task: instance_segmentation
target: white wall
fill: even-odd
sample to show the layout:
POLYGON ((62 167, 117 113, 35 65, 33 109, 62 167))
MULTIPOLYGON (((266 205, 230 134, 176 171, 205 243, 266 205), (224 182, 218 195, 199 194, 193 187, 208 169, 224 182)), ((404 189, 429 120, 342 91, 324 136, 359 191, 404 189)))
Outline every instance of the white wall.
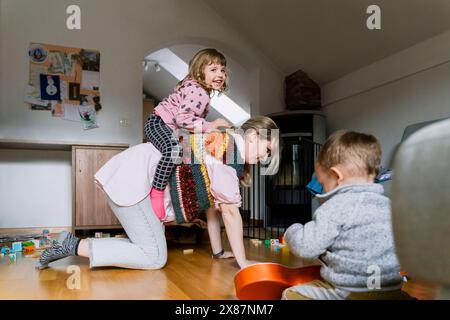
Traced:
POLYGON ((348 129, 371 133, 381 140, 383 152, 383 165, 387 166, 393 150, 400 141, 405 127, 414 123, 450 117, 450 31, 432 38, 361 69, 326 85, 322 88, 324 109, 327 119, 327 130, 329 134, 339 129, 348 129))
POLYGON ((259 90, 260 105, 255 106, 255 113, 266 113, 282 109, 282 94, 283 76, 262 57, 260 53, 251 47, 212 10, 201 1, 171 0, 136 0, 127 2, 116 0, 79 1, 82 12, 82 31, 70 31, 65 28, 65 8, 74 1, 66 0, 59 1, 49 0, 3 0, 1 13, 3 26, 1 55, 4 60, 1 67, 2 73, 9 78, 0 90, 5 99, 0 107, 3 115, 0 121, 0 137, 128 143, 133 144, 141 142, 141 112, 142 69, 141 61, 146 54, 166 44, 193 38, 220 39, 220 43, 238 56, 251 62, 261 70, 260 86, 259 90), (101 51, 101 93, 103 109, 98 115, 101 128, 84 132, 78 124, 50 117, 48 112, 30 112, 22 101, 24 88, 28 78, 28 68, 27 49, 30 41, 96 49, 101 51), (122 117, 130 120, 131 126, 127 128, 119 127, 119 121, 122 117))
MULTIPOLYGON (((1 106, 5 105, 4 104, 4 95, 2 91, 4 79, 6 75, 2 71, 2 66, 4 65, 2 48, 4 48, 3 43, 4 24, 3 13, 3 0, 0 0, 0 121, 4 118, 3 108, 1 106)), ((1 131, 1 126, 0 128, 0 133, 1 131)))
MULTIPOLYGON (((283 109, 283 75, 257 50, 252 47, 216 13, 202 1, 194 0, 135 0, 131 1, 113 0, 1 0, 0 6, 0 60, 1 85, 0 90, 0 138, 25 139, 36 139, 136 144, 142 141, 141 125, 142 121, 142 60, 147 54, 160 48, 183 43, 220 43, 222 48, 244 64, 251 63, 256 66, 257 87, 253 90, 258 99, 252 109, 255 114, 265 114, 283 109), (101 96, 103 108, 98 115, 100 129, 83 131, 78 123, 72 123, 51 117, 47 111, 29 111, 23 100, 23 91, 28 79, 28 64, 27 51, 29 42, 39 42, 66 46, 96 49, 101 51, 101 96), (78 31, 66 30, 66 6, 77 3, 81 8, 82 29, 78 31), (130 119, 130 127, 119 127, 120 118, 130 119)), ((42 190, 48 191, 35 196, 31 194, 26 200, 34 209, 41 205, 40 222, 29 223, 35 218, 25 203, 16 203, 17 189, 5 188, 0 197, 0 227, 55 226, 63 226, 70 221, 71 209, 64 196, 70 192, 70 172, 67 168, 67 161, 54 157, 55 161, 66 168, 60 172, 49 170, 48 163, 34 162, 35 157, 44 156, 47 152, 28 153, 31 163, 26 177, 20 174, 23 168, 10 169, 23 156, 7 149, 0 156, 11 154, 10 162, 2 162, 0 172, 2 184, 6 182, 6 173, 18 185, 25 185, 31 180, 38 180, 45 171, 50 180, 40 181, 42 190), (54 203, 50 208, 42 207, 42 203, 54 203), (11 211, 20 214, 20 218, 11 216, 11 211)))
POLYGON ((37 150, 0 150, 0 195, 1 200, 0 211, 0 227, 8 228, 23 227, 62 226, 71 226, 71 215, 72 198, 71 189, 71 151, 48 151, 44 152, 37 150))

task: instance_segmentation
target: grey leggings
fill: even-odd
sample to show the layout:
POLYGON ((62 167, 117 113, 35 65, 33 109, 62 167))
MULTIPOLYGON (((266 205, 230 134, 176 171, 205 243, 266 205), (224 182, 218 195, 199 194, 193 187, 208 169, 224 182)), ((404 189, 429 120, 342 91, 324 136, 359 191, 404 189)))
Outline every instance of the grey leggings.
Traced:
POLYGON ((135 269, 160 269, 166 264, 167 258, 167 246, 164 231, 164 226, 156 216, 152 210, 149 196, 133 206, 123 207, 117 205, 107 196, 108 203, 128 235, 129 239, 123 238, 93 238, 89 239, 89 243, 90 267, 114 266, 117 267, 135 269))

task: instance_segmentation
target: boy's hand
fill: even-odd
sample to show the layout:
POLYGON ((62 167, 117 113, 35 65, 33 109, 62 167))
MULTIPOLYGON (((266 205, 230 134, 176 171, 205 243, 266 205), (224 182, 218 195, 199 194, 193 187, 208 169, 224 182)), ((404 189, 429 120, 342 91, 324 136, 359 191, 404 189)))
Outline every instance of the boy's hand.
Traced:
POLYGON ((220 127, 230 128, 231 126, 229 122, 221 118, 219 118, 213 121, 212 122, 214 129, 216 129, 220 127))

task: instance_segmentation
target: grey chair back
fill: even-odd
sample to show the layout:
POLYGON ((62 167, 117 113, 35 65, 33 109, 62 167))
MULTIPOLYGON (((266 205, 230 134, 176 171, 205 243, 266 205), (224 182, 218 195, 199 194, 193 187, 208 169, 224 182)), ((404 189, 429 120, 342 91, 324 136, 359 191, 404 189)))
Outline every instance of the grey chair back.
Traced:
POLYGON ((394 175, 391 187, 391 194, 393 217, 393 227, 396 249, 402 267, 413 278, 441 285, 440 299, 450 299, 450 119, 431 124, 420 129, 407 137, 405 141, 398 147, 393 160, 394 175))

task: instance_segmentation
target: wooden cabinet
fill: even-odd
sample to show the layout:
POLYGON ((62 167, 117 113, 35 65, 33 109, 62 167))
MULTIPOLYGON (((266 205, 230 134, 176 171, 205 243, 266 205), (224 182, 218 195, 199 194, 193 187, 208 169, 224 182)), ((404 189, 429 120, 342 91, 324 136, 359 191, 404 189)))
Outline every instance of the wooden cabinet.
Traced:
POLYGON ((105 163, 115 155, 126 149, 125 147, 89 146, 73 146, 72 152, 73 162, 73 226, 74 230, 81 229, 96 229, 120 227, 120 224, 107 204, 106 195, 94 181, 94 175, 105 163))
POLYGON ((0 149, 48 150, 71 151, 72 157, 72 230, 107 229, 121 228, 121 226, 107 203, 105 193, 94 183, 94 175, 110 158, 128 148, 129 144, 105 143, 90 143, 75 141, 28 140, 16 139, 0 139, 0 149))

